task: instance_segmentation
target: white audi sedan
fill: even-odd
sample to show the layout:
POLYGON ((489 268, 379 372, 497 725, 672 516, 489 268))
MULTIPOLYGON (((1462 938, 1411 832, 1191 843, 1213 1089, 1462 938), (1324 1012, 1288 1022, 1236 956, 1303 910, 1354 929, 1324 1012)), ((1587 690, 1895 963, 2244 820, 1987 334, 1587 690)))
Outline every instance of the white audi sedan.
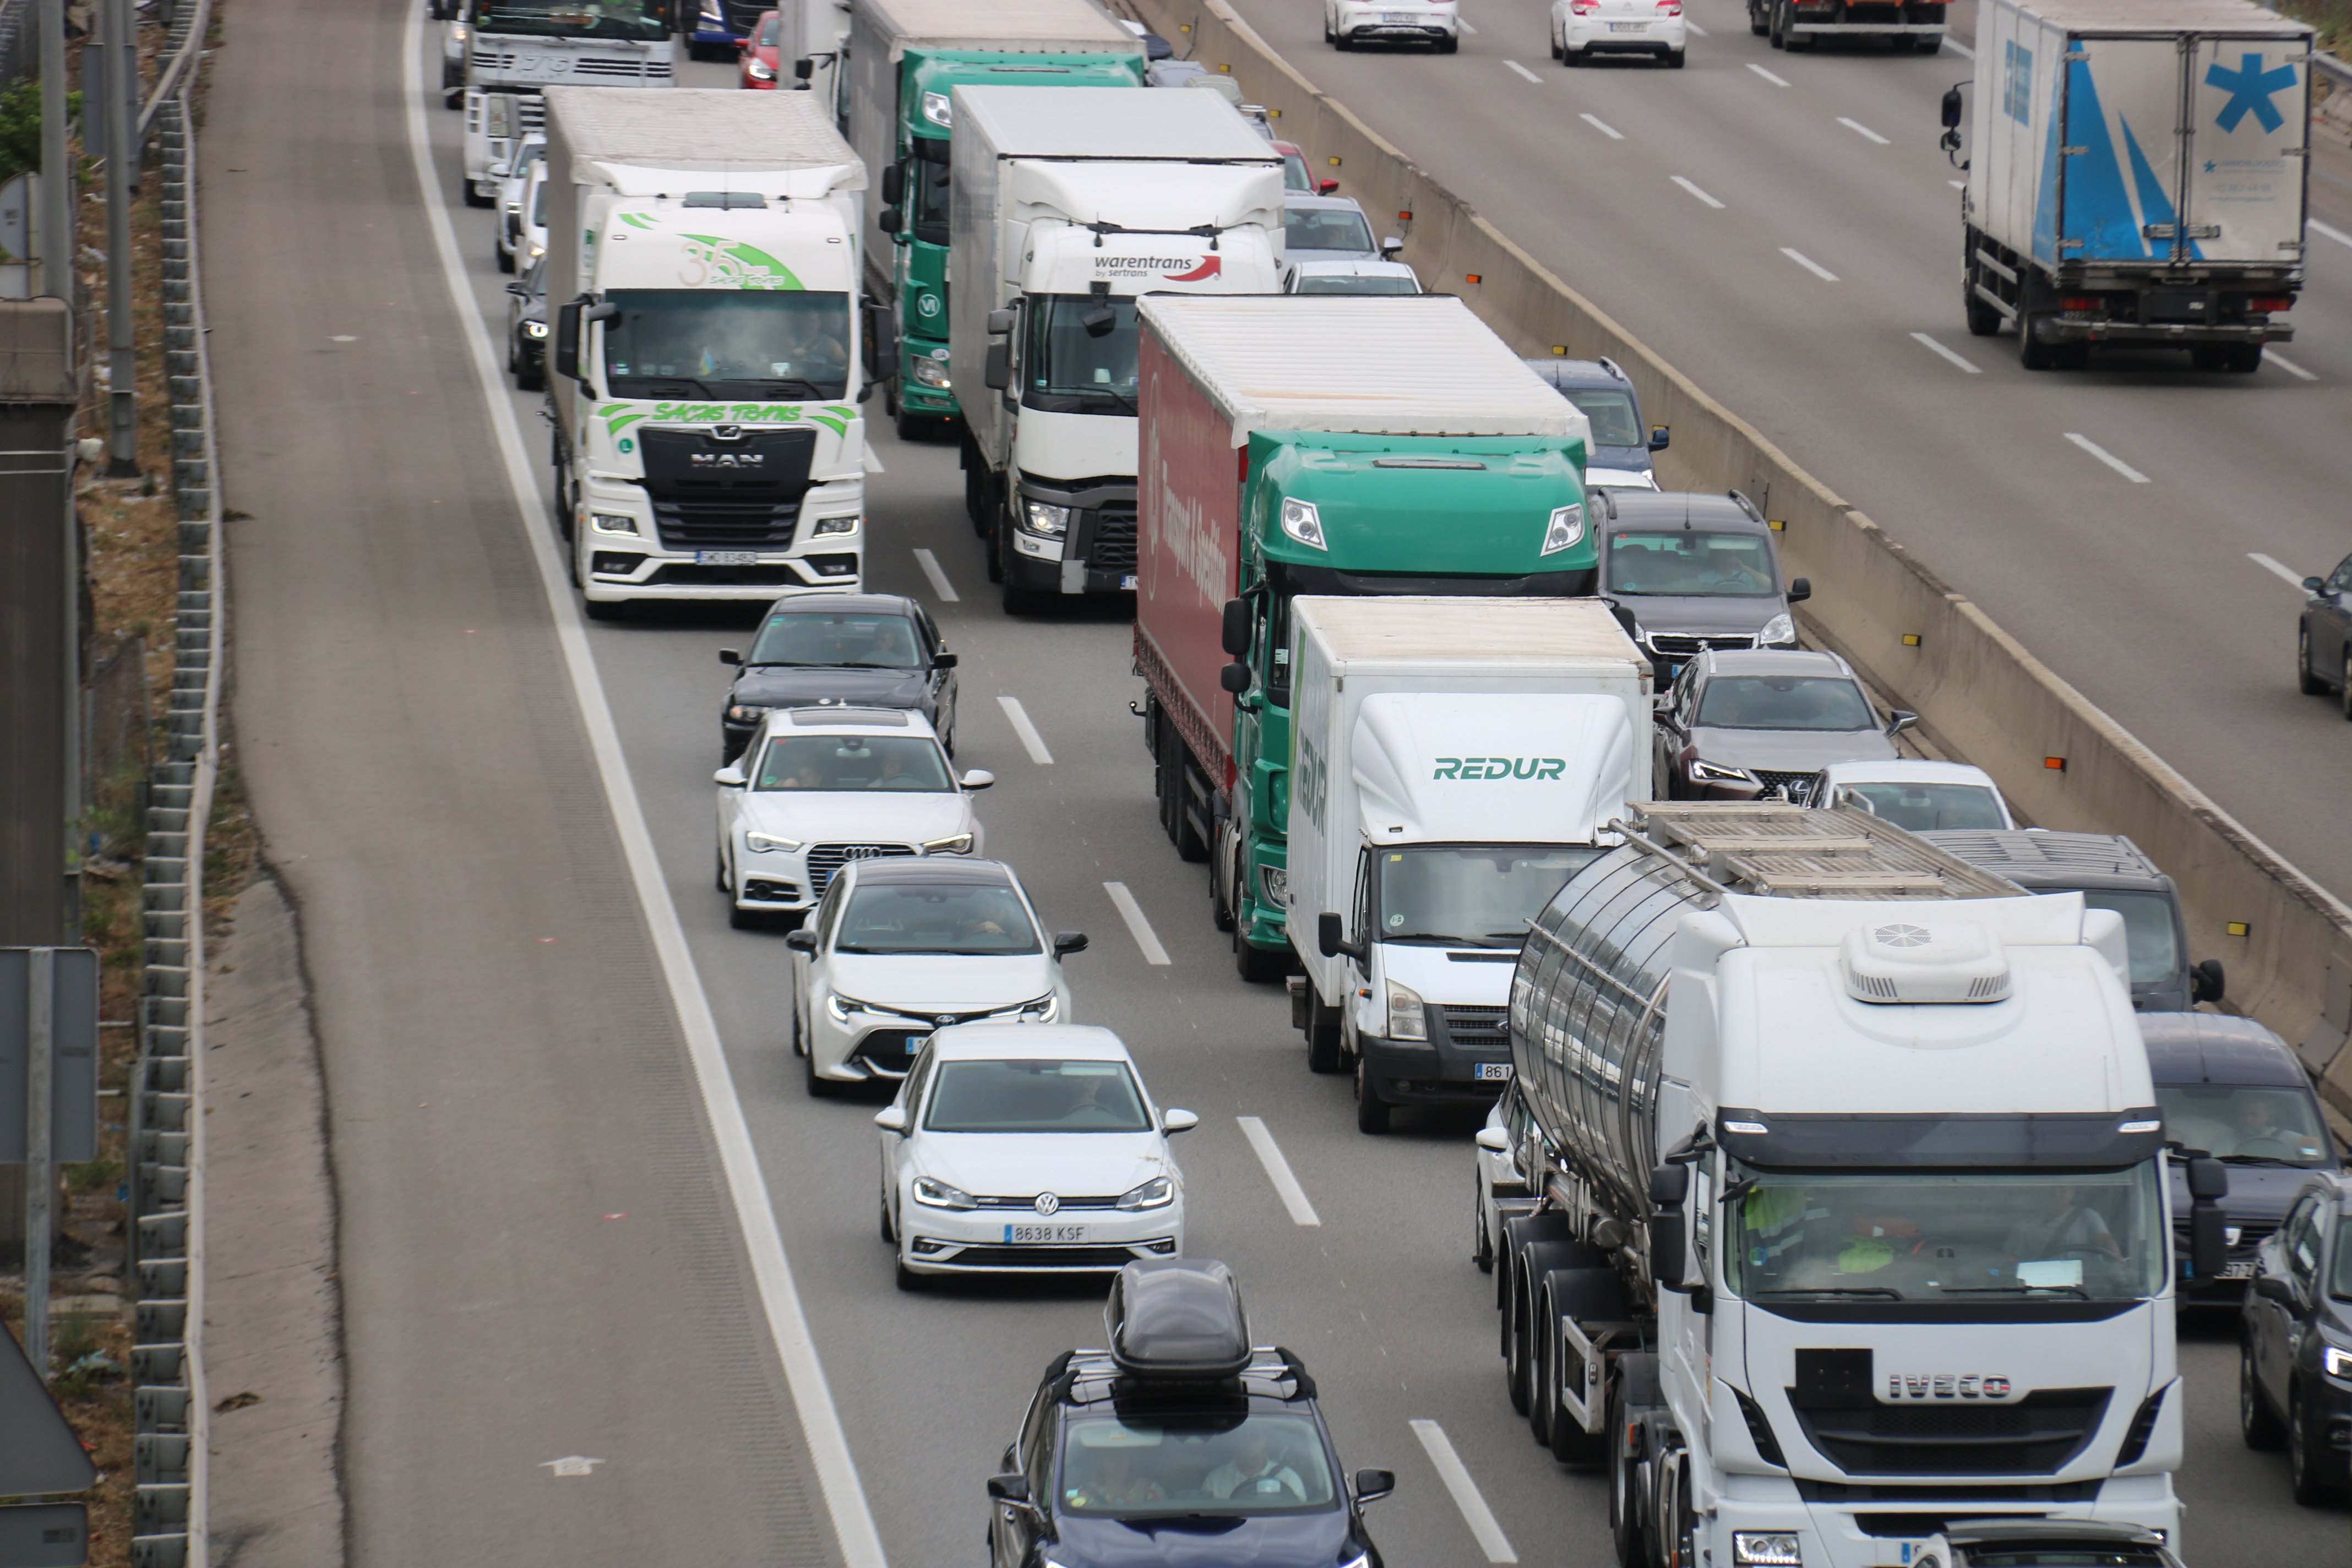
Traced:
POLYGON ((979 769, 956 776, 937 735, 921 715, 908 710, 831 706, 774 710, 737 762, 717 771, 718 887, 730 897, 731 924, 751 928, 767 915, 805 911, 822 897, 837 869, 853 860, 982 853, 983 835, 970 796, 993 784, 993 774, 979 769))
POLYGON ((836 1084, 902 1079, 933 1029, 974 1022, 1054 1023, 1067 1020, 1072 1004, 1060 960, 1087 947, 1085 933, 1066 931, 1047 937, 1018 878, 1002 862, 944 858, 900 858, 852 862, 835 877, 812 920, 786 938, 793 972, 793 1037, 812 1094, 823 1095, 836 1084))
POLYGON ((1168 1150, 1168 1137, 1198 1125, 1193 1112, 1155 1107, 1118 1035, 1087 1026, 975 1024, 940 1030, 926 1043, 892 1105, 877 1114, 881 1138, 881 1233, 897 1249, 899 1289, 920 1289, 927 1276, 962 1273, 1072 1273, 1116 1270, 1133 1259, 1181 1255, 1183 1217, 1182 1174, 1168 1150))
POLYGON ((1653 57, 1669 68, 1682 68, 1685 63, 1688 29, 1681 0, 1554 0, 1550 14, 1550 50, 1552 58, 1570 67, 1587 65, 1601 54, 1633 54, 1653 57))

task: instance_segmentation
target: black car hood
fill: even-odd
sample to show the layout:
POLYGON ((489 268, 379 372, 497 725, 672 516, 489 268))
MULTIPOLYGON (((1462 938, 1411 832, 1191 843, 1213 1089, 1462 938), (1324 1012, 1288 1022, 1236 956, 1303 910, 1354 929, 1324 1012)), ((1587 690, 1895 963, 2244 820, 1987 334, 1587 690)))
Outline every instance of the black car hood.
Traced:
POLYGON ((1769 596, 1690 595, 1612 595, 1609 601, 1633 617, 1645 633, 1685 636, 1756 635, 1769 620, 1788 610, 1784 598, 1777 594, 1769 596))
POLYGON ((741 670, 731 690, 730 702, 776 708, 830 701, 835 703, 913 709, 923 704, 929 683, 920 670, 833 668, 812 667, 757 667, 741 670))
POLYGON ((1691 736, 1697 757, 1724 766, 1767 769, 1777 772, 1815 772, 1836 762, 1891 760, 1899 754, 1890 739, 1879 729, 1850 731, 1783 731, 1699 727, 1691 736))
MULTIPOLYGON (((2221 1204, 2230 1223, 2260 1223, 2273 1226, 2282 1220, 2294 1194, 2313 1174, 2312 1168, 2263 1165, 2228 1164, 2229 1192, 2221 1204)), ((2170 1177, 2172 1205, 2176 1220, 2185 1222, 2191 1204, 2183 1170, 2175 1163, 2170 1177)))
POLYGON ((1336 1568, 1349 1534, 1348 1511, 1338 1508, 1327 1512, 1243 1518, 1183 1518, 1122 1520, 1064 1516, 1057 1520, 1061 1537, 1049 1554, 1070 1568, 1336 1568))

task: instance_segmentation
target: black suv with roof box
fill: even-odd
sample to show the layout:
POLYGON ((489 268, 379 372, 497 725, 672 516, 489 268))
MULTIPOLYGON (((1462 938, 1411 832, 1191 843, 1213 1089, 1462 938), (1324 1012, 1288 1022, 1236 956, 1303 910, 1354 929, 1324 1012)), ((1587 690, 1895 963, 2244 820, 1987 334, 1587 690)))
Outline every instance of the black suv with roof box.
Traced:
POLYGON ((1223 1263, 1173 1258, 1130 1262, 1116 1276, 1104 1316, 1110 1349, 1066 1351, 1049 1364, 998 1475, 988 1482, 992 1568, 1162 1568, 1171 1563, 1242 1563, 1255 1568, 1380 1568, 1381 1558, 1362 1527, 1361 1506, 1394 1489, 1391 1471, 1360 1468, 1346 1482, 1316 1403, 1316 1384, 1293 1352, 1252 1345, 1236 1283, 1223 1263))

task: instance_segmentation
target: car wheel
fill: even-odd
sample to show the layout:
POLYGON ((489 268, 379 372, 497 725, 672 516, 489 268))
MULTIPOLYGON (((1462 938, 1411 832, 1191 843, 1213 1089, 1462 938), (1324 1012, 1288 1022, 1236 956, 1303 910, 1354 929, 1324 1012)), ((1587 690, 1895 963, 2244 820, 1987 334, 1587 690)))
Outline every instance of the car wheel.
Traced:
POLYGON ((908 1293, 921 1293, 927 1289, 927 1278, 911 1270, 906 1266, 903 1258, 896 1265, 895 1280, 898 1290, 908 1293))
POLYGON ((813 1043, 803 1041, 801 1053, 803 1068, 806 1091, 811 1099, 834 1099, 838 1086, 819 1075, 814 1055, 813 1043))
POLYGON ((717 890, 724 894, 731 893, 723 850, 714 850, 714 880, 717 890))
POLYGON ((2329 683, 2312 668, 2309 628, 2307 621, 2298 625, 2296 672, 2298 690, 2305 695, 2325 694, 2330 689, 2329 683))
POLYGON ((2238 1388, 2238 1410, 2242 1439, 2247 1447, 2260 1451, 2276 1448, 2284 1434, 2284 1426, 2268 1405, 2261 1391, 2251 1342, 2242 1341, 2238 1388))
POLYGON ((2323 1434, 2313 1429, 2314 1424, 2304 1413, 2299 1391, 2290 1390, 2286 1433, 2291 1486, 2294 1500, 2305 1506, 2321 1506, 2334 1502, 2344 1489, 2346 1478, 2344 1462, 2328 1448, 2323 1434))
POLYGON ((1356 1121, 1360 1132, 1371 1135, 1384 1134, 1390 1130, 1391 1107, 1381 1099, 1360 1056, 1357 1060, 1355 1075, 1356 1121))
POLYGON ((534 360, 526 353, 516 374, 516 384, 519 389, 526 391, 543 390, 546 384, 543 360, 534 360))
POLYGON ((1435 51, 1442 55, 1454 55, 1458 52, 1459 45, 1458 37, 1450 35, 1439 39, 1435 51))
POLYGON ((1336 38, 1329 12, 1324 12, 1322 32, 1323 41, 1328 45, 1335 42, 1336 38))
POLYGON ((495 198, 477 192, 469 180, 464 189, 464 202, 468 207, 484 208, 493 205, 495 198))
POLYGON ((1588 65, 1592 58, 1591 49, 1579 50, 1570 47, 1563 40, 1560 60, 1564 67, 1574 68, 1588 65))
POLYGON ((1559 35, 1556 32, 1549 36, 1548 42, 1549 56, 1555 62, 1562 59, 1563 52, 1559 35))
POLYGON ((2352 721, 2352 651, 2347 651, 2339 671, 2338 686, 2341 696, 2342 710, 2347 721, 2352 721))
POLYGON ((746 909, 734 900, 730 892, 729 910, 729 922, 731 930, 747 931, 759 929, 763 924, 763 918, 759 912, 746 909))
POLYGON ((1766 30, 1770 47, 1774 49, 1785 49, 1787 46, 1786 27, 1788 17, 1785 0, 1771 0, 1766 30))
POLYGON ((1664 63, 1670 68, 1679 69, 1685 68, 1686 51, 1672 51, 1665 56, 1664 63))
POLYGON ((493 249, 498 270, 502 273, 510 274, 516 272, 516 258, 510 250, 494 241, 493 249))
POLYGON ((588 618, 594 621, 609 623, 620 621, 626 616, 627 601, 601 601, 583 599, 583 607, 588 618))
POLYGON ((880 1238, 887 1243, 896 1243, 897 1237, 891 1216, 887 1190, 886 1186, 881 1192, 878 1205, 880 1238))
POLYGON ((1335 31, 1332 42, 1335 49, 1340 52, 1351 52, 1356 47, 1351 36, 1347 33, 1335 31))
POLYGON ((1748 23, 1752 36, 1766 37, 1770 31, 1769 13, 1750 0, 1748 9, 1748 23))

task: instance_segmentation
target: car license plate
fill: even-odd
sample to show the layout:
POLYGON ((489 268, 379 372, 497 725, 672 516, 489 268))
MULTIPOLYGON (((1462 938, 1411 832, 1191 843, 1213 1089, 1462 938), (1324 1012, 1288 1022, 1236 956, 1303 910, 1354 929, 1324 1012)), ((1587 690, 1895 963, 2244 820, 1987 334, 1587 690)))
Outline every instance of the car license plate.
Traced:
POLYGON ((1003 1227, 1004 1242, 1014 1245, 1068 1245, 1082 1244, 1087 1240, 1087 1227, 1082 1225, 1008 1225, 1003 1227))
POLYGON ((1647 22, 1635 21, 1633 22, 1612 22, 1609 25, 1611 33, 1636 33, 1647 31, 1647 22))
POLYGON ((861 1053, 895 1070, 908 1065, 929 1037, 929 1031, 902 1033, 878 1033, 866 1036, 861 1053), (887 1061, 878 1061, 884 1058, 892 1058, 887 1061))
POLYGON ((1411 24, 1422 19, 1414 14, 1407 13, 1383 13, 1382 21, 1387 24, 1411 24))
POLYGON ((2224 1279, 2242 1279, 2253 1278, 2257 1272, 2259 1263, 2254 1258, 2227 1262, 2218 1277, 2224 1279))
POLYGON ((1506 1062, 1487 1062, 1476 1064, 1474 1076, 1476 1081, 1507 1080, 1512 1072, 1512 1064, 1506 1062))
POLYGON ((696 555, 697 563, 719 565, 745 565, 757 564, 759 558, 757 552, 745 551, 697 551, 696 555))
POLYGON ((1134 574, 1122 575, 1120 583, 1120 591, 1135 591, 1138 587, 1138 577, 1134 574))

